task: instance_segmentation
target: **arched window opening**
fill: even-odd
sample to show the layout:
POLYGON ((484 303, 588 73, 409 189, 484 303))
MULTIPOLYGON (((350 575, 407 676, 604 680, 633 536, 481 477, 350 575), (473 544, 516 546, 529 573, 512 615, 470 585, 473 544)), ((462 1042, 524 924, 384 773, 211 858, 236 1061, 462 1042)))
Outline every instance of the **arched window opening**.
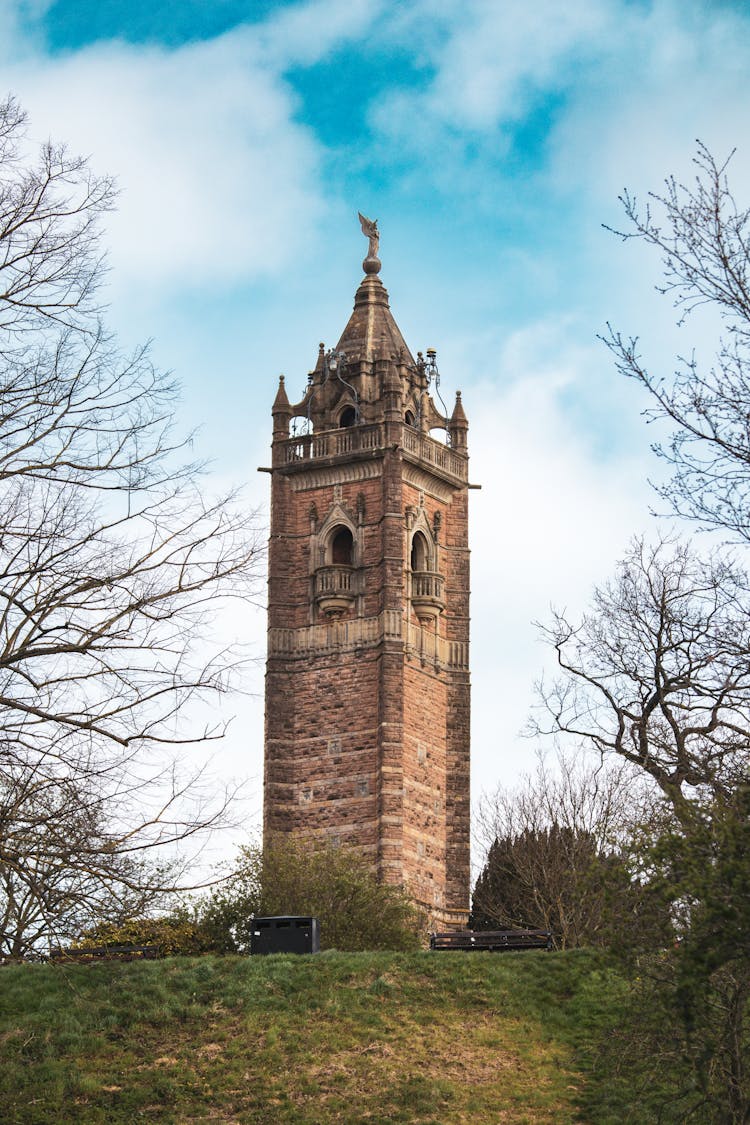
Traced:
POLYGON ((411 410, 407 410, 405 414, 405 423, 409 426, 413 427, 415 420, 415 415, 411 410))
POLYGON ((429 570, 428 560, 429 559, 427 542, 424 536, 421 532, 416 532, 413 537, 411 548, 411 570, 414 572, 423 572, 429 570))
POLYGON ((433 439, 445 445, 450 445, 450 440, 448 432, 444 427, 437 427, 429 430, 429 436, 433 439))
POLYGON ((347 428, 353 426, 356 421, 356 409, 352 406, 347 406, 342 412, 339 421, 339 426, 342 428, 347 428))
POLYGON ((353 551, 354 545, 352 533, 349 528, 341 526, 335 530, 331 543, 331 560, 333 565, 344 565, 349 566, 353 565, 353 551))

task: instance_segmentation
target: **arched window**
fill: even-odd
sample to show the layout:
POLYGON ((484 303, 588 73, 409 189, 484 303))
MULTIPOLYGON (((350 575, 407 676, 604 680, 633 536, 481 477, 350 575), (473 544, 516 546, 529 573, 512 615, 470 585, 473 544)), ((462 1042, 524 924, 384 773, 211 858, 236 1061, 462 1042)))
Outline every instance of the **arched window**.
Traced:
POLYGON ((429 554, 427 542, 424 535, 418 531, 414 535, 412 541, 410 563, 412 572, 423 572, 429 570, 429 554))
POLYGON ((353 565, 353 552, 354 544, 351 530, 347 527, 343 526, 339 526, 334 531, 331 540, 331 562, 335 565, 344 565, 349 566, 353 565))
POLYGON ((347 428, 353 426, 356 421, 356 411, 354 407, 350 405, 345 408, 342 412, 339 421, 339 426, 342 428, 347 428))
POLYGON ((407 410, 405 414, 405 423, 409 426, 413 427, 415 420, 415 415, 411 410, 407 410))

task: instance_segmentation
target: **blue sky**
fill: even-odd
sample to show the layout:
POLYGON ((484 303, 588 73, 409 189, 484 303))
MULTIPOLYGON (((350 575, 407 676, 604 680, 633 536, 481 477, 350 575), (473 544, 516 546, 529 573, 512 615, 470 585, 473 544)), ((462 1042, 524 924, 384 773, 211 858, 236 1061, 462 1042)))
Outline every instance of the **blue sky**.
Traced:
MULTIPOLYGON (((380 220, 382 272, 395 316, 412 350, 437 347, 446 402, 461 388, 469 420, 473 478, 484 487, 472 496, 473 597, 474 785, 476 794, 533 766, 534 745, 518 738, 545 655, 530 624, 553 604, 581 607, 594 581, 605 578, 632 533, 649 527, 647 475, 656 473, 637 390, 617 377, 598 335, 608 321, 642 338, 645 355, 668 372, 674 350, 710 342, 699 323, 676 332, 668 300, 654 295, 659 263, 637 244, 624 244, 603 228, 619 221, 618 192, 658 190, 666 174, 689 177, 697 137, 722 157, 737 145, 731 178, 740 199, 750 197, 750 145, 746 141, 750 86, 750 5, 694 0, 535 0, 300 0, 294 3, 0 0, 0 87, 13 92, 30 113, 33 139, 61 138, 119 180, 120 208, 109 222, 111 320, 127 344, 152 338, 155 359, 182 380, 184 426, 200 424, 199 451, 213 460, 216 482, 244 481, 250 504, 265 505, 267 478, 254 471, 269 458, 270 408, 279 372, 301 391, 321 340, 334 344, 349 315, 365 248, 356 210, 380 220)), ((259 794, 262 732, 260 665, 219 768, 249 776, 259 794)), ((263 613, 250 610, 238 627, 263 655, 263 613)))

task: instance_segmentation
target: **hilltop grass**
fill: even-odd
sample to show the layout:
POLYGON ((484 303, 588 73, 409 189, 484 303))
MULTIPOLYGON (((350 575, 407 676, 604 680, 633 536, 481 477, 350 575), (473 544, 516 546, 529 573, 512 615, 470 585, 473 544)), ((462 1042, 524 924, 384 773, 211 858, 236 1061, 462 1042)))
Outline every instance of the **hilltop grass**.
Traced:
POLYGON ((623 1121, 617 1106, 586 1117, 585 1105, 591 1102, 591 1059, 596 1043, 606 1037, 626 993, 625 982, 590 952, 481 954, 324 954, 312 956, 170 958, 159 962, 62 966, 24 965, 5 967, 0 974, 0 1040, 4 1064, 0 1070, 0 1104, 5 1125, 61 1125, 74 1122, 130 1125, 134 1122, 318 1125, 329 1122, 440 1125, 468 1122, 556 1123, 623 1121))

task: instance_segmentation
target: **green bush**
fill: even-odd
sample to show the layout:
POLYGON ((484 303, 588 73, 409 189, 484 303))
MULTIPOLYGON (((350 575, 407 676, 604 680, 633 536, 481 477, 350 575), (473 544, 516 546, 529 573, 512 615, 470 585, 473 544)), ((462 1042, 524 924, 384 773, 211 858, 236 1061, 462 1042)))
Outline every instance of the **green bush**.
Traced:
POLYGON ((366 859, 353 849, 298 837, 278 837, 264 848, 241 847, 235 872, 208 895, 161 917, 136 917, 119 924, 103 921, 87 930, 71 947, 81 949, 113 945, 158 945, 164 955, 248 952, 254 915, 311 915, 320 919, 321 947, 346 951, 412 951, 426 943, 426 920, 401 888, 379 883, 366 859))
POLYGON ((159 945, 162 955, 190 955, 215 951, 211 935, 206 932, 198 920, 191 920, 184 912, 176 912, 172 915, 156 918, 140 917, 129 919, 122 923, 101 922, 86 931, 77 941, 72 943, 71 948, 82 949, 122 945, 159 945))
POLYGON ((277 837, 263 849, 247 847, 241 849, 239 865, 234 875, 213 893, 198 913, 203 932, 211 937, 214 949, 226 951, 242 951, 249 949, 252 915, 312 915, 320 920, 321 947, 345 951, 412 950, 419 948, 425 940, 425 920, 402 888, 379 883, 367 861, 354 849, 300 837, 277 837))

